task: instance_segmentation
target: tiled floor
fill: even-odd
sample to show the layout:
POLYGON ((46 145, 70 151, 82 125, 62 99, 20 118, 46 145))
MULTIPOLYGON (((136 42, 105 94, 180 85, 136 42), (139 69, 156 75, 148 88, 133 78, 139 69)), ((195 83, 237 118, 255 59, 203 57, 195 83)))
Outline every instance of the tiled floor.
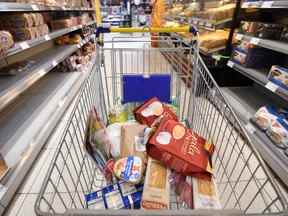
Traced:
POLYGON ((58 144, 65 125, 66 125, 68 120, 66 114, 63 118, 48 142, 44 148, 41 152, 37 160, 34 164, 35 164, 26 178, 25 182, 23 184, 12 201, 8 210, 5 214, 5 216, 31 216, 36 215, 34 211, 34 205, 44 179, 47 172, 52 159, 57 148, 57 144, 58 144))

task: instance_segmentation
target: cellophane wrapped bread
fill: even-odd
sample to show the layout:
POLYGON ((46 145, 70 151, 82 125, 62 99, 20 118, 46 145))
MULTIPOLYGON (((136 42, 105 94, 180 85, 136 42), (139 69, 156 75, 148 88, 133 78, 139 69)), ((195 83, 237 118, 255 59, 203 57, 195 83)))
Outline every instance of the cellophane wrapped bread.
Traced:
POLYGON ((217 30, 214 32, 206 32, 200 35, 199 40, 199 45, 201 49, 202 50, 206 52, 210 51, 209 50, 224 46, 225 46, 229 36, 229 32, 224 30, 217 30))
POLYGON ((56 30, 64 28, 72 27, 73 25, 73 20, 71 19, 62 19, 60 20, 55 20, 51 21, 51 26, 52 30, 56 30))
POLYGON ((8 30, 18 28, 28 28, 33 26, 34 24, 32 16, 30 13, 16 13, 18 14, 14 14, 4 15, 0 16, 0 27, 3 29, 8 30))

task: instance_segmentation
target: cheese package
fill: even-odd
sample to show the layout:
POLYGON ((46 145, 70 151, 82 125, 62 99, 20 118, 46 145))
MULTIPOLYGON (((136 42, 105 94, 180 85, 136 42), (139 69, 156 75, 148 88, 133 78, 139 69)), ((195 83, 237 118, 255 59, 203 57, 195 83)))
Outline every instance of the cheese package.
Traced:
POLYGON ((148 129, 145 125, 137 124, 139 123, 134 123, 132 124, 127 124, 122 126, 121 129, 121 144, 120 153, 121 157, 133 156, 137 156, 141 158, 144 163, 146 163, 147 159, 146 148, 146 144, 143 138, 146 127, 148 129))
POLYGON ((205 139, 194 132, 191 129, 187 128, 182 124, 173 120, 165 120, 164 118, 161 122, 155 133, 153 135, 149 140, 147 146, 146 145, 148 155, 158 160, 163 162, 166 166, 182 174, 194 176, 198 175, 205 176, 209 177, 212 172, 210 161, 210 152, 205 149, 207 146, 209 150, 213 144, 205 144, 207 143, 205 139))
POLYGON ((142 179, 144 170, 144 166, 142 161, 140 157, 134 156, 128 156, 128 157, 117 160, 114 166, 113 170, 116 177, 130 183, 138 184, 142 179))
POLYGON ((165 118, 173 119, 176 121, 178 120, 177 115, 167 106, 163 104, 159 101, 157 97, 153 97, 145 102, 134 110, 135 119, 139 122, 139 123, 148 125, 150 128, 155 122, 155 120, 162 116, 167 117, 165 118))
POLYGON ((221 209, 221 206, 218 195, 217 187, 213 178, 211 178, 211 180, 196 178, 192 177, 193 192, 193 196, 194 208, 197 209, 221 209))
POLYGON ((149 156, 147 167, 143 193, 142 198, 141 208, 144 209, 169 209, 170 193, 170 185, 169 180, 170 170, 165 167, 162 163, 150 157, 149 156))
POLYGON ((138 209, 140 208, 141 200, 143 189, 143 184, 133 185, 126 182, 121 181, 116 183, 112 185, 109 185, 95 192, 90 193, 85 195, 85 200, 88 208, 91 209, 138 209))

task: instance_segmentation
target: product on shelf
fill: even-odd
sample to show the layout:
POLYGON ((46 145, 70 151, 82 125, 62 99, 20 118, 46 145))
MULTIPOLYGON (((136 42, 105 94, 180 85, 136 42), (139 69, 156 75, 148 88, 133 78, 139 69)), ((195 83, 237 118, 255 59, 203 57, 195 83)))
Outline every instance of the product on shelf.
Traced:
POLYGON ((182 4, 176 4, 169 10, 169 14, 173 16, 179 15, 183 10, 184 9, 184 5, 182 4))
POLYGON ((85 195, 85 200, 89 209, 99 209, 97 210, 104 209, 138 209, 140 208, 141 200, 143 189, 143 184, 133 185, 122 181, 118 182, 118 183, 104 187, 100 190, 85 195))
POLYGON ((198 12, 200 8, 199 6, 199 3, 197 2, 193 2, 191 3, 190 3, 188 7, 184 10, 184 16, 188 17, 192 17, 196 12, 197 14, 197 10, 198 12))
POLYGON ((141 208, 144 209, 169 209, 170 193, 170 185, 169 180, 170 170, 165 167, 164 167, 162 163, 149 157, 146 171, 146 175, 144 184, 144 188, 142 198, 141 208))
POLYGON ((162 162, 168 167, 184 175, 198 176, 205 177, 209 178, 212 172, 212 169, 210 161, 210 153, 205 149, 208 143, 205 139, 194 132, 190 129, 186 127, 182 124, 173 120, 167 120, 164 118, 160 123, 160 124, 151 138, 150 138, 146 147, 148 155, 162 162))
POLYGON ((235 4, 233 3, 229 4, 228 4, 215 8, 211 8, 204 11, 198 12, 196 16, 197 16, 200 18, 217 21, 219 21, 227 19, 232 18, 234 12, 235 6, 235 4))
POLYGON ((241 26, 239 32, 253 36, 266 39, 272 39, 277 40, 281 38, 282 30, 283 32, 284 26, 281 24, 268 23, 256 22, 241 22, 241 26))
POLYGON ((288 119, 282 118, 278 118, 273 120, 270 126, 266 132, 267 134, 277 146, 281 147, 288 148, 288 119))
POLYGON ((35 63, 35 61, 30 60, 28 61, 24 61, 18 62, 13 64, 0 69, 0 75, 17 75, 17 74, 27 70, 31 69, 35 63))
POLYGON ((212 178, 209 180, 192 177, 193 193, 193 205, 195 209, 221 209, 221 206, 218 195, 217 187, 215 183, 214 178, 212 178))
POLYGON ((27 28, 35 26, 34 23, 34 21, 32 13, 16 13, 18 14, 13 14, 1 15, 0 18, 0 26, 2 29, 6 29, 9 30, 15 28, 27 28))
POLYGON ((271 67, 270 72, 268 76, 268 79, 272 82, 278 85, 282 88, 286 90, 288 90, 288 68, 283 67, 276 65, 275 65, 271 67))
POLYGON ((9 48, 11 48, 14 44, 13 36, 9 32, 5 31, 0 31, 0 56, 6 55, 5 54, 9 48))
POLYGON ((53 20, 50 22, 52 30, 56 30, 64 28, 72 27, 73 25, 73 20, 70 18, 65 19, 53 20))
POLYGON ((207 32, 200 34, 199 41, 199 45, 201 50, 205 52, 209 52, 209 50, 215 49, 220 47, 224 47, 226 44, 229 36, 229 32, 224 30, 217 30, 214 32, 207 32))
POLYGON ((246 67, 253 68, 264 68, 269 67, 274 64, 278 64, 282 62, 283 60, 283 55, 280 53, 274 51, 259 47, 254 47, 254 46, 251 48, 249 47, 246 52, 240 48, 240 50, 237 46, 233 51, 232 56, 232 60, 246 67))

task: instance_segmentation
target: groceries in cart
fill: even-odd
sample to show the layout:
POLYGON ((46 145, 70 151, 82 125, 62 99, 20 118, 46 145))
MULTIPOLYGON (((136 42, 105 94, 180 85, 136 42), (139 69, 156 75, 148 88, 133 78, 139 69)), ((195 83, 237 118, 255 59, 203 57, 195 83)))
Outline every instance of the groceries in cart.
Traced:
POLYGON ((177 116, 171 105, 161 102, 157 97, 153 97, 134 108, 133 112, 135 119, 130 121, 128 118, 118 118, 121 112, 125 112, 125 115, 129 115, 127 110, 119 105, 116 112, 114 108, 113 112, 118 115, 113 116, 114 121, 109 121, 110 125, 106 127, 100 118, 95 108, 90 112, 89 125, 87 132, 86 148, 88 153, 92 156, 106 180, 107 186, 99 190, 86 195, 85 197, 88 208, 97 209, 135 209, 139 208, 146 209, 170 209, 170 192, 175 192, 185 207, 190 208, 208 209, 213 208, 221 208, 218 198, 216 185, 212 176, 212 170, 211 157, 214 151, 214 145, 209 142, 179 121, 177 116), (127 190, 132 193, 123 193, 123 187, 127 190), (144 185, 144 189, 139 190, 139 185, 144 185))

